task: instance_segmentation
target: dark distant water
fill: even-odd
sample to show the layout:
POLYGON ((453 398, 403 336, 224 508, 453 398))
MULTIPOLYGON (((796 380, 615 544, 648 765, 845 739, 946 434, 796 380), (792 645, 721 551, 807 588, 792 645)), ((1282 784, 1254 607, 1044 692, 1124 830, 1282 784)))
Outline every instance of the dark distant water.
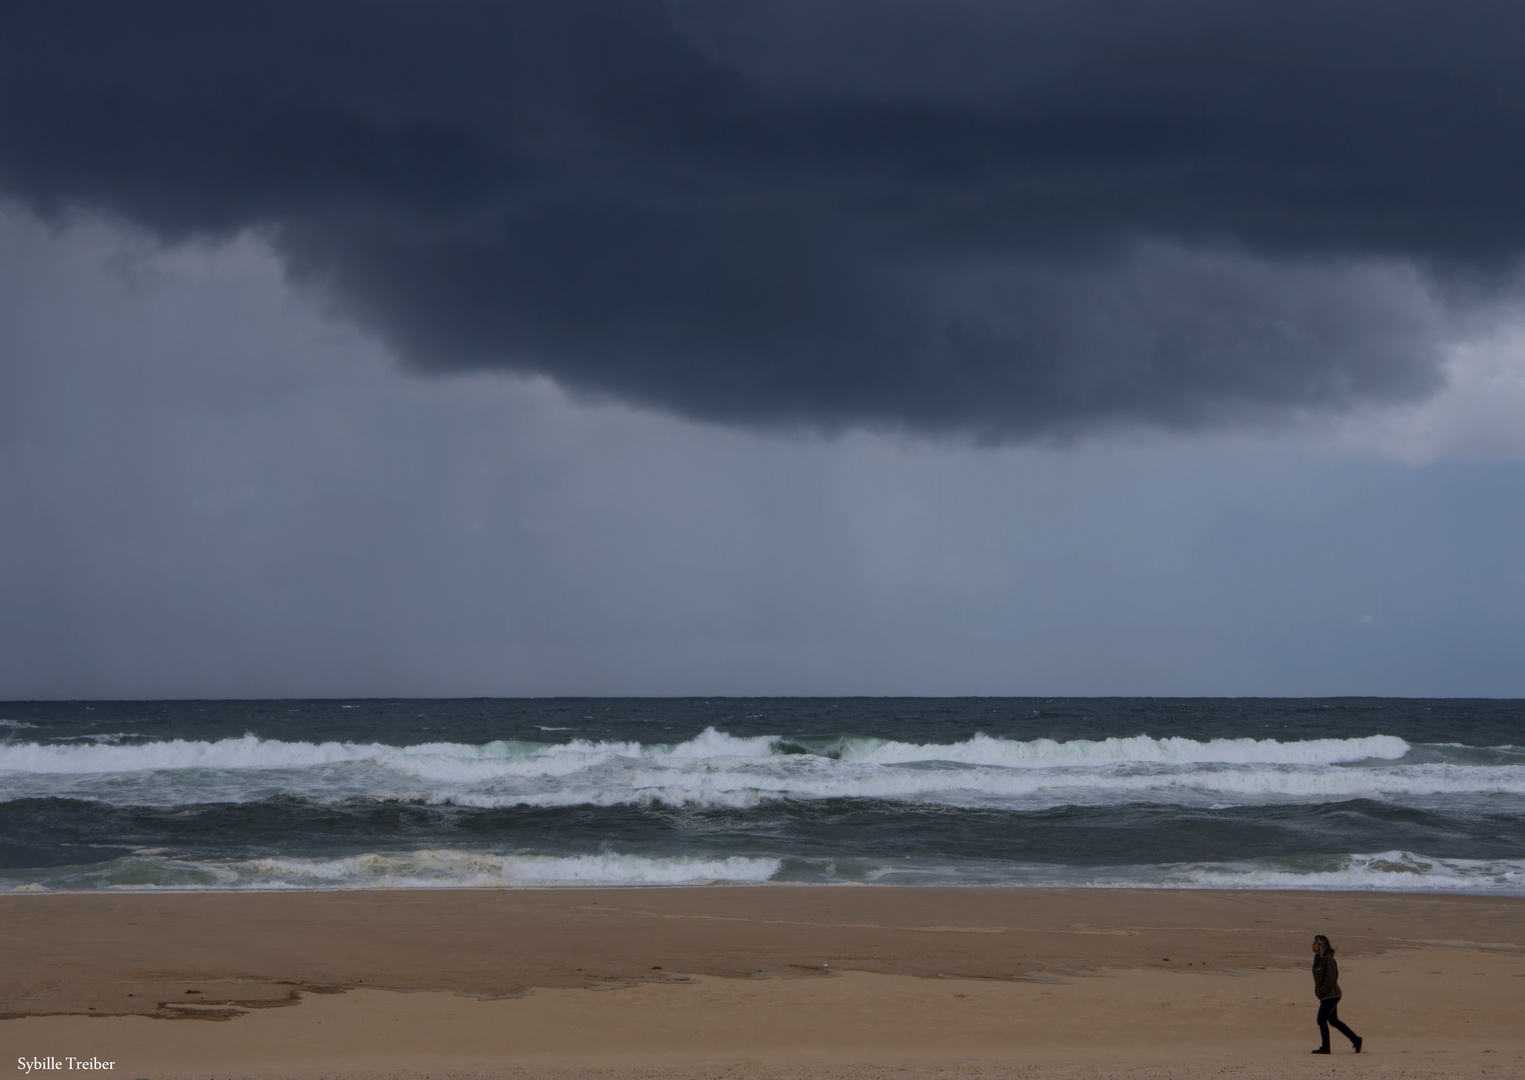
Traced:
POLYGON ((556 699, 549 700, 0 703, 0 889, 233 888, 757 882, 863 882, 885 884, 1065 884, 1525 891, 1525 701, 1370 699, 556 699))

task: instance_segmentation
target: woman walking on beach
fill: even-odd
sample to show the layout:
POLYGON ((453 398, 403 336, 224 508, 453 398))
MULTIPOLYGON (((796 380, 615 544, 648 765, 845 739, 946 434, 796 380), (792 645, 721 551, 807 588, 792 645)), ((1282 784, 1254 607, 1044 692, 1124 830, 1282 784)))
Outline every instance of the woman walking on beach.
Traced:
POLYGON ((1331 1024, 1351 1041, 1355 1053, 1360 1053, 1363 1040, 1338 1019, 1337 1010, 1342 993, 1338 983, 1338 967, 1333 955, 1335 951, 1326 935, 1316 935, 1311 948, 1313 953, 1312 969, 1316 994, 1319 1000, 1317 1020, 1323 1044, 1311 1052, 1315 1054, 1331 1054, 1329 1030, 1331 1024))

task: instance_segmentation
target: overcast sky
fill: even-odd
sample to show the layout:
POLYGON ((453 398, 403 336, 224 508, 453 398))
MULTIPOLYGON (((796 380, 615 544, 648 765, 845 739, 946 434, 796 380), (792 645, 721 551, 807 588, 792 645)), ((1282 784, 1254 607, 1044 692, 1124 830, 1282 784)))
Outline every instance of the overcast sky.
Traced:
POLYGON ((430 4, 7 3, 0 83, 0 698, 625 694, 1376 694, 1525 696, 1525 271, 1525 9, 1506 3, 927 2, 430 4))

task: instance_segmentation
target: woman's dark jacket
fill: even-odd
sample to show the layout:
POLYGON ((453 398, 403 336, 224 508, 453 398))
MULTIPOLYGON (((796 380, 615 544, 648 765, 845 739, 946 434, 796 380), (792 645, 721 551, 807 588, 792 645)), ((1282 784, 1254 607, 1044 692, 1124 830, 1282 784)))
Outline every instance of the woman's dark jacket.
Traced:
POLYGON ((1334 957, 1326 956, 1315 957, 1312 968, 1316 995, 1319 1000, 1339 999, 1342 995, 1338 982, 1338 967, 1334 957))

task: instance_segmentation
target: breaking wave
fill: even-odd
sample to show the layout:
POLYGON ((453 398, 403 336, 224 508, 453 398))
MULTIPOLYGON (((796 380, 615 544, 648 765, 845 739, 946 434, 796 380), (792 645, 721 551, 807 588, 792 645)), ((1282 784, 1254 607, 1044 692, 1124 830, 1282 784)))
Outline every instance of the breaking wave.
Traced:
POLYGON ((1525 895, 1525 746, 1517 746, 1519 704, 1035 702, 1030 715, 984 700, 923 703, 771 701, 754 714, 737 702, 482 703, 464 702, 110 704, 102 709, 26 704, 0 724, 0 891, 103 889, 319 889, 744 884, 1014 885, 1504 891, 1525 895))
POLYGON ((560 775, 613 759, 696 761, 812 756, 855 763, 889 765, 940 763, 1031 769, 1128 764, 1323 764, 1402 759, 1412 748, 1402 739, 1390 735, 1283 742, 1271 739, 1109 738, 1101 741, 1010 740, 981 735, 951 744, 917 744, 859 736, 811 739, 776 736, 737 737, 711 728, 677 745, 573 740, 562 744, 499 740, 482 744, 428 743, 405 746, 347 742, 290 742, 247 736, 216 741, 172 740, 123 745, 0 744, 0 772, 45 773, 116 773, 152 770, 218 769, 223 770, 296 768, 362 761, 405 763, 442 762, 469 773, 474 767, 517 775, 560 775))
POLYGON ((542 791, 435 790, 423 801, 481 808, 519 806, 549 807, 622 805, 650 803, 674 807, 701 806, 747 809, 773 799, 869 799, 890 802, 931 802, 967 807, 1008 804, 1025 809, 1121 802, 1253 802, 1282 799, 1315 800, 1454 795, 1525 795, 1525 767, 1487 769, 1445 766, 1417 766, 1410 769, 1368 769, 1334 773, 1303 770, 1189 770, 1122 775, 1115 772, 1081 772, 1047 776, 991 774, 987 772, 921 772, 885 774, 770 777, 744 773, 715 772, 695 777, 650 777, 645 782, 619 788, 565 785, 542 791))
POLYGON ((811 738, 772 736, 739 737, 712 729, 673 745, 601 741, 384 744, 349 742, 289 742, 248 737, 211 741, 0 743, 0 799, 55 796, 145 805, 256 801, 284 795, 321 800, 376 798, 475 808, 647 805, 747 809, 769 801, 845 799, 1020 809, 1141 802, 1195 805, 1459 796, 1470 798, 1525 796, 1525 755, 1513 748, 1416 747, 1394 736, 1294 741, 1133 737, 1089 741, 1011 740, 979 735, 960 742, 919 744, 858 736, 811 738))

